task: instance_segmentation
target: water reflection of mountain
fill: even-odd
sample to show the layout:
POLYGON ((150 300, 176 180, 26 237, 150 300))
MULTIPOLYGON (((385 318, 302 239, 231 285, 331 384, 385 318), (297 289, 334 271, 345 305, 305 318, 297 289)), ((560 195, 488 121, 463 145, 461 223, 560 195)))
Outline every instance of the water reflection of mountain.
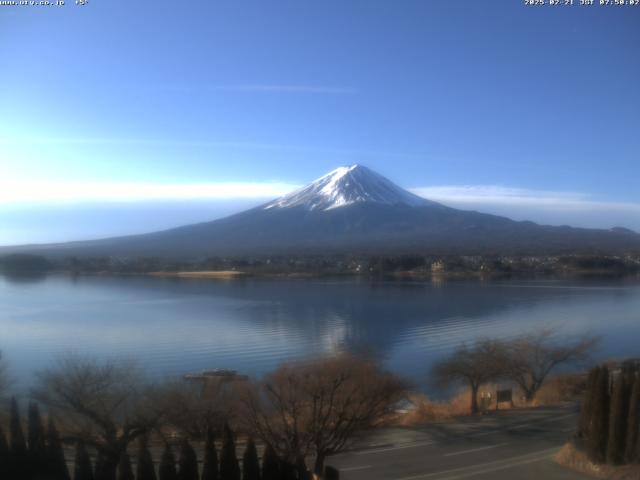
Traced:
POLYGON ((34 271, 26 270, 22 271, 18 270, 16 271, 4 271, 0 272, 0 276, 4 278, 7 281, 13 283, 36 283, 44 281, 47 277, 47 273, 43 271, 34 271))
MULTIPOLYGON (((507 335, 535 328, 531 318, 517 313, 543 305, 552 313, 555 305, 574 304, 578 306, 595 298, 621 299, 630 295, 637 295, 637 290, 625 287, 624 283, 591 283, 531 282, 523 284, 506 283, 452 282, 440 286, 417 282, 372 282, 361 279, 331 280, 284 280, 250 279, 222 281, 106 277, 81 279, 80 284, 138 294, 150 301, 174 298, 176 303, 167 307, 194 318, 224 314, 229 321, 240 322, 257 330, 275 335, 284 334, 293 339, 304 339, 319 349, 344 348, 351 350, 368 349, 388 357, 393 349, 416 342, 416 337, 434 353, 480 335, 507 335)), ((264 340, 267 344, 273 338, 266 335, 264 340)))
POLYGON ((0 276, 0 348, 11 362, 14 374, 27 382, 34 372, 47 366, 59 354, 73 352, 105 358, 134 357, 152 374, 163 376, 219 367, 236 369, 248 375, 261 375, 285 360, 331 352, 337 349, 366 350, 385 358, 389 367, 424 385, 430 364, 461 342, 480 336, 507 336, 556 322, 569 334, 590 330, 605 335, 601 357, 637 352, 636 340, 640 327, 636 314, 640 309, 640 289, 637 283, 560 282, 492 283, 470 282, 447 282, 441 285, 416 282, 374 282, 355 278, 332 280, 237 279, 220 281, 139 277, 81 276, 50 276, 37 283, 15 283, 0 276))

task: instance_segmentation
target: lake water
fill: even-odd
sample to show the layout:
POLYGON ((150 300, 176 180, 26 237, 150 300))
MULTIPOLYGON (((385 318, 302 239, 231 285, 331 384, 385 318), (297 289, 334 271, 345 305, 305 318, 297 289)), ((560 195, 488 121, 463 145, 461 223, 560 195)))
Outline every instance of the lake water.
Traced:
POLYGON ((169 279, 141 277, 80 276, 75 278, 60 275, 29 281, 10 280, 0 275, 0 348, 20 386, 27 387, 36 371, 51 365, 59 355, 72 352, 104 358, 135 357, 151 375, 174 375, 214 368, 231 368, 253 376, 263 374, 286 360, 345 350, 367 350, 383 357, 388 367, 403 374, 427 390, 429 366, 459 344, 483 336, 507 337, 546 327, 558 327, 560 334, 570 336, 587 332, 603 335, 598 358, 640 355, 640 282, 628 280, 600 281, 407 282, 403 281, 378 282, 363 279, 311 280, 241 279, 225 280, 169 279))

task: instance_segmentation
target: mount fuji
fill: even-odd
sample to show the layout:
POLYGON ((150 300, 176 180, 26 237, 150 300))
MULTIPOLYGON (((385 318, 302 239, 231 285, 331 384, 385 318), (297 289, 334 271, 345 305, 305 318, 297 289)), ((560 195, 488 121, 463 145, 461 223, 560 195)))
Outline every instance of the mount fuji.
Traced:
POLYGON ((640 234, 621 228, 603 230, 540 225, 477 212, 454 209, 412 194, 367 167, 354 165, 338 168, 301 189, 257 207, 222 219, 147 234, 90 241, 8 248, 0 248, 0 253, 21 252, 37 253, 50 256, 99 256, 112 255, 131 256, 200 257, 204 256, 355 253, 360 254, 390 254, 413 253, 438 254, 542 254, 640 251, 640 234))

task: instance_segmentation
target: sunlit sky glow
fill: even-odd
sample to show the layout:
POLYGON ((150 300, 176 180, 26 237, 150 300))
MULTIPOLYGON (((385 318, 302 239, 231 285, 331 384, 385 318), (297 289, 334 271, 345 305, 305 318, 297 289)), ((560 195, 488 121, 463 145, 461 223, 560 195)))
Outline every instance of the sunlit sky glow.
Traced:
POLYGON ((191 2, 188 6, 145 0, 93 0, 85 8, 70 4, 62 8, 0 7, 0 43, 21 47, 0 49, 0 244, 93 238, 146 231, 217 218, 277 197, 344 164, 362 163, 420 195, 459 208, 473 209, 544 223, 610 228, 618 225, 640 230, 640 93, 639 8, 530 8, 510 0, 487 2, 330 0, 312 3, 295 1, 191 2))

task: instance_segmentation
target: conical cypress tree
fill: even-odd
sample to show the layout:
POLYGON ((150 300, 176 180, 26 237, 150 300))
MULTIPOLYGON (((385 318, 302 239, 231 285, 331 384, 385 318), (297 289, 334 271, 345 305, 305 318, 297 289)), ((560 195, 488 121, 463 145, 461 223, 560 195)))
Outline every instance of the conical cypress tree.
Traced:
POLYGON ((325 469, 324 477, 322 477, 326 480, 339 480, 340 476, 339 475, 339 471, 335 468, 330 466, 326 466, 325 469))
POLYGON ((16 399, 12 398, 11 402, 10 425, 10 437, 9 450, 10 454, 9 467, 10 476, 17 478, 28 478, 30 470, 27 447, 21 423, 19 408, 16 399))
POLYGON ((219 476, 218 458, 213 434, 210 428, 209 430, 208 428, 205 442, 204 453, 204 461, 201 480, 218 480, 219 476))
POLYGON ((163 453, 161 459, 159 467, 159 480, 176 480, 178 479, 177 475, 175 458, 170 446, 167 444, 163 453))
POLYGON ((106 460, 104 454, 100 453, 99 452, 94 466, 94 480, 110 480, 106 470, 106 460))
POLYGON ((592 414, 592 400, 595 394, 594 391, 597 385, 597 379, 599 371, 598 366, 590 370, 587 381, 581 408, 579 423, 579 434, 584 438, 588 437, 592 414))
POLYGON ((45 432, 37 403, 31 402, 28 408, 28 443, 29 459, 31 466, 31 470, 34 474, 37 479, 47 473, 47 452, 45 440, 45 432))
POLYGON ((285 461, 280 461, 280 475, 279 480, 298 480, 297 470, 296 466, 289 462, 285 461))
POLYGON ((178 480, 198 480, 198 465, 197 456, 195 451, 186 438, 181 445, 179 461, 178 476, 178 480))
POLYGON ((311 473, 306 466, 305 459, 302 455, 298 455, 296 462, 293 466, 297 475, 298 476, 291 477, 300 480, 312 480, 313 478, 311 473))
POLYGON ((78 442, 76 445, 75 457, 74 466, 74 480, 94 480, 94 477, 90 458, 83 442, 78 442))
POLYGON ((131 464, 130 458, 126 451, 120 455, 120 459, 118 464, 117 473, 117 480, 135 480, 131 464))
POLYGON ((243 480, 260 480, 260 467, 255 443, 252 438, 249 438, 243 456, 243 461, 242 476, 243 480))
POLYGON ((228 425, 225 424, 224 429, 223 440, 220 461, 220 480, 240 480, 240 469, 236 454, 235 443, 232 432, 228 425))
POLYGON ((52 417, 50 415, 47 430, 47 446, 48 468, 49 474, 52 480, 70 480, 70 477, 66 463, 63 447, 61 442, 59 434, 56 428, 52 417))
POLYGON ((627 391, 625 375, 621 372, 615 381, 611 402, 609 422, 609 427, 606 459, 607 463, 616 465, 622 463, 624 458, 627 420, 627 398, 626 391, 627 391))
POLYGON ((146 438, 140 438, 137 459, 136 480, 156 480, 156 477, 153 460, 152 456, 148 448, 146 438))
POLYGON ((0 425, 0 479, 9 478, 9 468, 10 452, 9 448, 4 431, 0 425))
POLYGON ((638 372, 635 377, 632 388, 629 402, 628 419, 627 434, 624 459, 625 459, 625 463, 633 463, 640 460, 638 453, 640 445, 638 441, 640 418, 640 372, 638 372))
POLYGON ((592 462, 599 463, 604 462, 607 449, 608 426, 609 414, 609 402, 610 398, 609 389, 609 374, 607 366, 602 366, 599 370, 596 387, 592 401, 592 420, 587 445, 587 453, 592 462))
POLYGON ((275 452, 271 445, 267 444, 263 454, 262 461, 262 480, 280 480, 280 474, 279 461, 275 452))

